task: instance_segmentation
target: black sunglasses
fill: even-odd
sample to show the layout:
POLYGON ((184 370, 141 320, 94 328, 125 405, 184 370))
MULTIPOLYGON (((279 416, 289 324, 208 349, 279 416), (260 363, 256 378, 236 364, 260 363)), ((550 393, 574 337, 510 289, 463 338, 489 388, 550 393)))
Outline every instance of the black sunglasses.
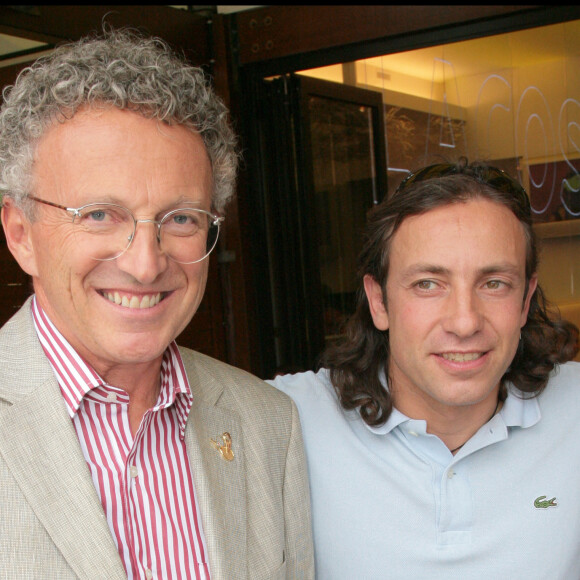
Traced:
POLYGON ((402 192, 412 184, 431 179, 439 178, 450 175, 461 174, 470 177, 499 191, 513 195, 527 212, 531 211, 529 198, 523 186, 504 171, 498 168, 491 166, 474 164, 470 165, 466 165, 446 163, 441 163, 428 166, 408 175, 399 185, 396 190, 395 194, 402 192))

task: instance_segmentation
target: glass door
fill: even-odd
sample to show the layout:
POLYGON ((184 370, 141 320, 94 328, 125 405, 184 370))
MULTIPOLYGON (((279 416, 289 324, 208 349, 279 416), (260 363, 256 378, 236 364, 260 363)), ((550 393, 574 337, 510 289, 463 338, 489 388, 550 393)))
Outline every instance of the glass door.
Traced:
POLYGON ((356 260, 361 244, 361 234, 368 210, 385 195, 386 185, 383 110, 381 93, 296 75, 289 75, 263 81, 255 102, 257 123, 254 132, 261 153, 258 201, 253 207, 263 209, 253 216, 267 242, 266 252, 260 247, 256 253, 254 280, 260 289, 259 322, 265 376, 270 376, 276 372, 312 368, 326 343, 341 333, 343 322, 354 309, 356 260))

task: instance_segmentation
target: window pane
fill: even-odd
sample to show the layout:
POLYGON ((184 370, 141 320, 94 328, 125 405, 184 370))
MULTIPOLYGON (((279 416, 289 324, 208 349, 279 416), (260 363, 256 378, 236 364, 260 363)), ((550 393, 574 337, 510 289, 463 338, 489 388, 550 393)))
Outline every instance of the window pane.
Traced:
MULTIPOLYGON (((377 91, 382 94, 385 118, 386 156, 389 190, 393 190, 408 171, 442 159, 455 160, 461 156, 486 160, 518 177, 529 192, 535 216, 536 230, 542 241, 540 281, 549 299, 560 307, 563 316, 580 326, 580 74, 580 20, 538 28, 381 56, 300 73, 377 91)), ((328 259, 326 276, 329 281, 341 275, 339 262, 328 259)), ((338 223, 328 226, 338 230, 348 219, 338 213, 331 218, 338 223)), ((357 204, 355 196, 348 201, 357 204)))
POLYGON ((309 97, 309 113, 311 137, 317 235, 319 243, 318 249, 324 316, 324 334, 327 341, 339 334, 343 323, 347 316, 354 312, 356 259, 361 247, 361 237, 367 213, 376 197, 375 168, 373 157, 373 129, 371 108, 362 105, 320 97, 309 97))

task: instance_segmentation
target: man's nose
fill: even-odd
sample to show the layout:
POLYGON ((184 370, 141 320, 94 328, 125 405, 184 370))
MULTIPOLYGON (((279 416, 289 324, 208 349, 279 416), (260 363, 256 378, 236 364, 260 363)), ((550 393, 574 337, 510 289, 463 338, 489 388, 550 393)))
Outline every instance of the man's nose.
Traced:
POLYGON ((447 301, 443 323, 444 329, 462 338, 471 336, 481 330, 483 319, 480 301, 473 290, 466 289, 461 289, 453 290, 447 298, 447 301))
POLYGON ((168 258, 161 248, 158 236, 158 227, 155 220, 137 220, 135 233, 127 250, 117 258, 117 262, 120 269, 130 274, 134 279, 143 284, 152 283, 167 268, 168 258))

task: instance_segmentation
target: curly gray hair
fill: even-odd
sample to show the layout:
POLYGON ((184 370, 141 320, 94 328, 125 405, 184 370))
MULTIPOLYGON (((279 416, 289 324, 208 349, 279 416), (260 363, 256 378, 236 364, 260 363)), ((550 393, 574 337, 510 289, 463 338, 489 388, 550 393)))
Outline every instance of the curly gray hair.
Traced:
POLYGON ((220 213, 233 196, 238 162, 237 139, 228 122, 228 112, 224 104, 214 93, 202 70, 189 65, 175 54, 163 40, 156 38, 145 38, 130 30, 112 30, 99 37, 86 38, 60 47, 22 71, 14 85, 3 90, 4 102, 0 111, 0 199, 4 194, 23 207, 30 190, 36 145, 47 129, 57 122, 64 122, 84 106, 109 106, 135 111, 147 118, 153 118, 171 124, 183 125, 200 134, 212 164, 214 182, 213 207, 220 213))

